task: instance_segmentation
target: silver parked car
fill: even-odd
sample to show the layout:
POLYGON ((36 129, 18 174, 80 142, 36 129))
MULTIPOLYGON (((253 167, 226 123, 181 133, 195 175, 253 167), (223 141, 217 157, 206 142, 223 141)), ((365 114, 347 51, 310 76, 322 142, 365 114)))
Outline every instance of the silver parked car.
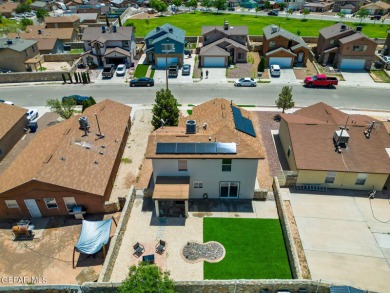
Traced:
POLYGON ((239 87, 244 86, 251 87, 255 87, 257 86, 257 82, 252 78, 245 77, 247 78, 242 78, 234 82, 234 86, 238 86, 239 87))
POLYGON ((182 68, 182 75, 190 75, 191 73, 191 65, 187 64, 184 64, 182 68))

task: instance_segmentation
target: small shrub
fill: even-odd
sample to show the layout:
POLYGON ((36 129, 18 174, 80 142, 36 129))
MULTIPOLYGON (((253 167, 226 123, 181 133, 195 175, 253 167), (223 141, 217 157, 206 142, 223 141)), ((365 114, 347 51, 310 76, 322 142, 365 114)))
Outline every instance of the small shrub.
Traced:
POLYGON ((258 72, 264 72, 266 65, 266 60, 264 56, 262 56, 258 66, 258 72))
POLYGON ((121 157, 121 162, 125 164, 133 163, 131 162, 133 161, 129 158, 126 157, 122 158, 121 157))

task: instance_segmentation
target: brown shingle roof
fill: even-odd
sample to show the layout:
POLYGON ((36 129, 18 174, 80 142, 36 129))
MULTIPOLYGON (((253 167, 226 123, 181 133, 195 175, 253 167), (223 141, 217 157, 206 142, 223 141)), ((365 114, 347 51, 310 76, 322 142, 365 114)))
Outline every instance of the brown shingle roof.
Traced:
POLYGON ((368 40, 370 42, 376 43, 376 42, 372 40, 363 34, 359 33, 356 33, 349 36, 342 38, 339 39, 339 42, 343 44, 344 44, 361 39, 368 40))
POLYGON ((72 16, 68 16, 52 17, 46 17, 45 19, 45 23, 71 23, 75 22, 80 19, 80 17, 76 15, 70 15, 72 16))
POLYGON ((124 134, 130 118, 131 108, 108 99, 86 109, 82 115, 88 117, 90 125, 90 132, 88 136, 84 136, 84 131, 79 129, 78 116, 72 118, 39 132, 31 142, 4 172, 0 178, 0 193, 14 188, 31 181, 37 181, 102 196, 105 192, 108 185, 109 178, 116 160, 124 134), (97 138, 98 129, 94 113, 97 113, 101 131, 106 136, 102 139, 97 138))
POLYGON ((24 116, 25 116, 26 110, 26 109, 15 106, 2 103, 0 103, 0 139, 2 139, 7 132, 24 116))
POLYGON ((74 28, 44 28, 44 26, 38 25, 28 25, 25 31, 18 34, 15 33, 11 33, 7 35, 10 37, 14 37, 18 36, 22 39, 37 39, 56 38, 60 40, 71 40, 74 32, 74 28), (41 34, 39 34, 39 30, 41 30, 41 34))
POLYGON ((7 2, 0 4, 0 14, 3 13, 10 13, 12 12, 17 8, 18 4, 19 3, 13 2, 7 2))
POLYGON ((233 40, 226 38, 222 38, 201 48, 199 55, 206 56, 230 56, 230 53, 225 50, 224 48, 231 46, 242 49, 242 50, 247 51, 248 51, 247 47, 233 40))
POLYGON ((55 38, 46 38, 44 39, 38 39, 38 44, 37 42, 38 50, 52 50, 54 47, 57 41, 57 39, 55 38))
POLYGON ((340 34, 345 34, 346 31, 349 31, 351 34, 355 32, 350 28, 351 27, 345 26, 345 30, 342 31, 341 29, 342 23, 337 23, 335 24, 330 26, 322 29, 318 32, 326 39, 331 38, 339 35, 340 34))
POLYGON ((374 3, 370 3, 366 5, 362 6, 362 8, 368 9, 372 8, 370 9, 390 9, 390 4, 386 3, 387 2, 378 1, 374 3))
POLYGON ((390 173, 390 159, 385 149, 390 147, 390 138, 385 128, 381 122, 375 122, 380 126, 372 131, 371 137, 368 140, 363 133, 374 119, 371 117, 363 115, 348 115, 323 103, 319 103, 300 110, 292 114, 281 114, 282 118, 287 122, 291 140, 296 165, 298 170, 315 170, 356 172, 367 173, 390 173), (347 131, 350 137, 346 148, 342 150, 341 154, 335 151, 335 146, 333 140, 334 132, 346 124, 348 118, 347 131))
POLYGON ((248 33, 248 27, 246 26, 230 26, 229 24, 229 29, 225 30, 224 27, 225 26, 202 26, 202 35, 206 34, 214 30, 217 31, 221 32, 227 35, 227 36, 236 35, 242 35, 246 36, 248 33))
MULTIPOLYGON (((254 137, 239 131, 235 129, 235 125, 232 112, 229 101, 221 98, 216 98, 193 108, 192 115, 180 118, 178 127, 167 127, 161 128, 152 133, 149 137, 146 155, 147 158, 231 158, 256 159, 264 159, 264 153, 263 147, 258 136, 254 137), (210 142, 209 138, 214 142, 235 142, 237 145, 237 154, 227 155, 229 154, 202 154, 184 155, 166 154, 164 155, 156 154, 156 142, 210 142), (185 126, 187 120, 196 120, 198 127, 197 134, 186 134, 185 126), (204 123, 208 123, 206 130, 202 127, 204 123)), ((241 109, 242 116, 246 117, 252 120, 250 112, 243 109, 241 109)))

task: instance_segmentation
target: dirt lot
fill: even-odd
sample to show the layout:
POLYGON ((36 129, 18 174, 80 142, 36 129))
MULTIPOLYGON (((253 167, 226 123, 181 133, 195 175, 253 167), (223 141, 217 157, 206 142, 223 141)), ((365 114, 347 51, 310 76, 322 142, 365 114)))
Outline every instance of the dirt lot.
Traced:
POLYGON ((294 67, 294 73, 297 79, 302 80, 306 79, 305 78, 305 77, 310 76, 317 74, 316 68, 314 66, 312 62, 308 59, 305 67, 297 68, 299 67, 294 67))
MULTIPOLYGON (((76 253, 75 257, 76 269, 72 268, 73 247, 77 243, 81 228, 81 220, 77 220, 72 217, 55 217, 49 218, 47 225, 40 238, 29 240, 19 240, 13 241, 11 235, 11 229, 15 222, 9 220, 0 222, 0 256, 1 260, 0 267, 0 275, 5 278, 1 283, 1 286, 31 283, 33 277, 38 277, 37 283, 60 284, 77 284, 76 277, 84 268, 91 267, 98 273, 100 273, 104 260, 102 252, 97 253, 97 255, 90 257, 76 253)), ((103 215, 87 215, 86 220, 99 220, 103 219, 103 215)), ((117 222, 119 221, 120 213, 110 215, 105 215, 104 220, 114 216, 117 222)), ((111 230, 111 238, 115 232, 115 225, 113 224, 111 230)))
POLYGON ((257 72, 257 68, 260 61, 260 57, 258 53, 259 52, 248 52, 248 63, 237 63, 233 69, 228 69, 227 72, 227 77, 230 78, 255 77, 256 77, 257 72))

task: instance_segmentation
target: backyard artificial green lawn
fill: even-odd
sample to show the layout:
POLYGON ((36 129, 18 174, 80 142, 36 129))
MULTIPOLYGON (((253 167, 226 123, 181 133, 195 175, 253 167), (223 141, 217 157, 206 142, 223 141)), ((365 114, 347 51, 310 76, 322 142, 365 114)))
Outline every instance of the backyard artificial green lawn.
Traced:
POLYGON ((222 244, 225 248, 226 254, 223 260, 217 263, 212 263, 204 262, 204 279, 291 279, 292 277, 279 219, 252 219, 230 218, 203 218, 203 242, 216 241, 222 244))
MULTIPOLYGON (((262 35, 262 28, 271 24, 279 25, 281 22, 281 28, 285 29, 295 34, 300 30, 302 36, 311 36, 318 37, 320 29, 331 25, 337 22, 322 20, 309 20, 303 21, 300 19, 290 19, 275 17, 256 17, 253 15, 248 15, 217 13, 207 13, 198 12, 194 13, 185 13, 172 16, 150 18, 148 27, 144 19, 131 19, 127 20, 125 25, 131 23, 135 24, 135 33, 137 37, 143 37, 151 30, 158 26, 169 23, 186 31, 186 36, 200 36, 202 26, 210 26, 215 25, 222 26, 226 18, 230 26, 248 25, 249 35, 262 35)), ((363 28, 363 33, 372 38, 386 38, 388 29, 390 29, 390 25, 378 24, 362 24, 363 28)), ((348 23, 344 18, 344 23, 350 26, 355 27, 359 23, 348 23)))
POLYGON ((135 71, 134 76, 136 78, 145 77, 149 66, 150 65, 138 64, 135 71))

